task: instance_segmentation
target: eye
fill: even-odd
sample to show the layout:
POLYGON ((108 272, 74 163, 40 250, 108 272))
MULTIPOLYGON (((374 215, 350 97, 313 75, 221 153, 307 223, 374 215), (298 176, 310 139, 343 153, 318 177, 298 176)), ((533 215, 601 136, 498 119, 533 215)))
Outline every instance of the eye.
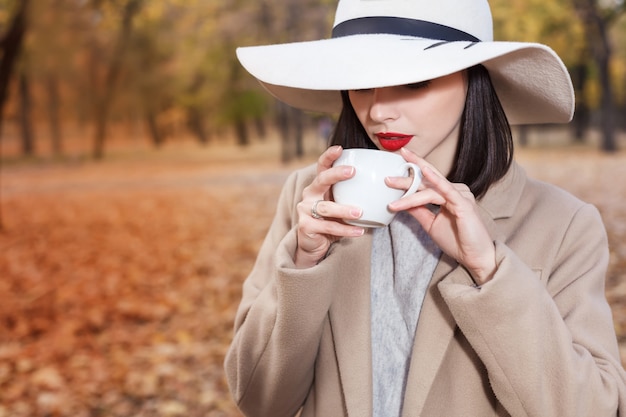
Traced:
POLYGON ((422 89, 428 87, 431 83, 430 79, 426 81, 418 82, 405 85, 405 87, 411 90, 415 90, 422 89))

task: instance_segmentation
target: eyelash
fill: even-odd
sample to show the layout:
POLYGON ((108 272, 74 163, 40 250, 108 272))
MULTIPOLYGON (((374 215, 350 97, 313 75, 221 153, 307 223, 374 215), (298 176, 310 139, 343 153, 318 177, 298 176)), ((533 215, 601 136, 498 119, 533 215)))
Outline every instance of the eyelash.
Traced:
MULTIPOLYGON (((407 84, 403 86, 401 86, 410 90, 417 90, 425 88, 427 88, 431 83, 430 79, 426 81, 423 81, 415 83, 407 84)), ((372 89, 356 89, 358 90, 353 90, 351 91, 358 92, 368 92, 374 90, 372 89)))
POLYGON ((405 86, 409 89, 414 90, 425 88, 428 87, 431 83, 430 79, 426 81, 418 82, 416 83, 408 84, 405 86))

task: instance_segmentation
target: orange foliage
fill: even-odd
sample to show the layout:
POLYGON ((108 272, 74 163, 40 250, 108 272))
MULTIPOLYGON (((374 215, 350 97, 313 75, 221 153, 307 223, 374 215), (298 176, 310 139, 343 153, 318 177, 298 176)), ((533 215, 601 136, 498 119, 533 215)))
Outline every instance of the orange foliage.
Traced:
POLYGON ((235 163, 236 172, 225 169, 224 164, 142 162, 92 164, 76 167, 16 167, 5 169, 2 192, 2 207, 6 229, 0 237, 0 416, 88 415, 183 416, 237 416, 236 408, 229 397, 222 373, 223 356, 229 343, 242 282, 250 268, 270 220, 284 174, 274 170, 265 176, 235 163))
MULTIPOLYGON (((1 203, 6 231, 0 234, 0 408, 0 416, 239 416, 223 379, 222 359, 232 336, 232 323, 243 283, 270 222, 282 182, 291 169, 253 151, 230 150, 237 158, 227 160, 213 149, 196 151, 193 158, 158 158, 77 165, 21 166, 3 167, 1 203)), ((626 269, 624 185, 614 182, 611 196, 599 178, 624 178, 624 156, 609 157, 591 152, 568 153, 569 158, 559 157, 559 171, 544 169, 555 161, 555 154, 525 152, 519 157, 532 173, 561 184, 599 205, 611 234, 612 260, 607 292, 614 307, 620 341, 626 341, 626 311, 624 273, 626 269), (577 169, 583 173, 574 181, 569 175, 577 169)))

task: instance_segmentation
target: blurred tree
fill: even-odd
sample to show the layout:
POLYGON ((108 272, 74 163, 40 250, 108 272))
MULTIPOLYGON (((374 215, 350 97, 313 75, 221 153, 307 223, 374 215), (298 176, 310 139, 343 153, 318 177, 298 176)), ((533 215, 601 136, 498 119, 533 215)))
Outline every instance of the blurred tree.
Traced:
POLYGON ((600 108, 601 114, 602 150, 613 153, 617 148, 615 137, 615 117, 616 113, 610 68, 613 51, 609 34, 609 30, 612 24, 617 21, 619 16, 626 11, 626 6, 623 1, 577 0, 572 0, 583 24, 588 42, 587 46, 597 68, 600 87, 600 108))
MULTIPOLYGON (((50 147, 55 155, 60 156, 63 150, 62 137, 62 110, 61 83, 67 79, 74 80, 71 64, 72 49, 67 30, 74 30, 72 16, 73 8, 65 0, 39 0, 31 5, 30 22, 30 30, 25 42, 21 62, 21 70, 29 80, 32 87, 33 115, 37 112, 37 101, 45 101, 45 105, 39 106, 47 115, 39 118, 47 121, 51 143, 50 147)), ((33 118, 32 126, 33 131, 35 123, 33 118)))
POLYGON ((20 108, 19 116, 22 139, 22 150, 24 155, 31 156, 34 154, 34 139, 32 115, 32 97, 30 83, 28 75, 24 72, 21 72, 19 78, 19 86, 20 108))
MULTIPOLYGON (((568 4, 568 0, 555 0, 547 2, 542 0, 491 0, 494 23, 494 37, 498 40, 504 40, 530 42, 540 42, 550 45, 561 57, 569 68, 586 68, 587 61, 581 62, 585 49, 584 31, 572 7, 568 4)), ((576 104, 575 123, 580 133, 586 129, 588 118, 578 117, 583 114, 586 103, 585 97, 583 93, 587 74, 584 70, 573 72, 577 103, 576 104), (578 80, 574 75, 579 75, 578 80)), ((518 129, 519 142, 521 146, 526 146, 529 127, 524 126, 518 129)))
MULTIPOLYGON (((19 55, 27 25, 27 16, 29 5, 29 0, 20 0, 17 5, 13 5, 14 11, 13 16, 4 35, 0 40, 0 50, 2 53, 2 59, 0 62, 0 140, 2 137, 4 107, 6 100, 9 83, 14 67, 19 55)), ((4 224, 2 212, 2 206, 0 203, 0 231, 4 231, 4 224)), ((0 155, 0 173, 2 168, 2 155, 0 155)))
POLYGON ((601 116, 602 149, 608 151, 615 150, 614 132, 615 128, 614 117, 616 113, 613 94, 615 82, 618 76, 611 76, 612 53, 610 27, 624 14, 625 6, 623 0, 555 0, 547 2, 540 0, 491 0, 494 17, 494 29, 498 39, 542 42, 549 45, 556 50, 570 70, 576 93, 576 111, 573 125, 575 137, 581 140, 590 122, 590 111, 595 105, 595 95, 599 96, 599 112, 601 116), (596 90, 595 85, 600 85, 596 90))
MULTIPOLYGON (((329 12, 335 6, 332 0, 307 0, 299 3, 292 0, 270 1, 237 0, 226 2, 199 0, 161 0, 150 2, 139 0, 39 0, 33 7, 33 28, 26 46, 27 59, 21 64, 30 88, 34 121, 47 120, 53 149, 57 154, 62 151, 62 121, 71 118, 86 126, 86 121, 93 121, 92 153, 95 158, 102 158, 110 123, 124 119, 136 124, 137 118, 143 118, 152 141, 157 147, 176 126, 184 126, 200 141, 206 144, 214 132, 233 126, 241 144, 250 141, 248 125, 252 123, 260 137, 266 133, 265 121, 274 108, 269 105, 270 98, 253 78, 241 69, 234 53, 236 45, 302 40, 324 36, 329 30, 329 12), (306 14, 307 20, 298 19, 306 14)), ((296 141, 295 154, 302 154, 301 126, 303 117, 292 110, 289 117, 294 119, 295 129, 289 140, 296 141)), ((18 100, 12 109, 19 109, 18 100)))
MULTIPOLYGON (((303 119, 304 115, 302 110, 284 105, 278 106, 279 112, 280 130, 283 144, 282 161, 287 162, 294 156, 299 158, 303 156, 303 119), (288 146, 293 142, 295 145, 293 152, 289 152, 292 147, 288 146)), ((285 34, 290 40, 297 39, 297 35, 300 25, 299 15, 301 14, 301 3, 296 0, 288 0, 283 8, 282 18, 284 19, 285 27, 285 34)))
MULTIPOLYGON (((133 20, 142 6, 143 0, 128 0, 122 5, 121 23, 119 27, 119 31, 106 73, 102 92, 96 101, 95 118, 95 130, 93 154, 95 159, 102 159, 104 152, 104 148, 106 136, 106 126, 120 73, 123 69, 123 61, 129 44, 133 27, 133 20)), ((96 7, 107 0, 94 0, 96 7)))
POLYGON ((9 84, 9 82, 22 47, 24 35, 27 27, 27 17, 30 0, 22 0, 12 5, 13 12, 13 16, 4 35, 0 40, 0 50, 2 53, 2 59, 0 62, 0 137, 2 133, 4 106, 6 101, 9 84))
POLYGON ((614 44, 616 47, 614 65, 613 69, 615 76, 615 90, 617 94, 617 101, 618 127, 625 131, 626 131, 626 118, 622 115, 626 115, 626 13, 623 13, 614 26, 615 41, 614 44))
MULTIPOLYGON (((315 116, 277 104, 240 65, 235 56, 236 46, 311 40, 328 37, 337 0, 153 0, 38 0, 30 4, 28 35, 21 41, 22 49, 15 71, 24 75, 30 99, 33 122, 27 124, 41 136, 37 121, 48 125, 54 153, 63 152, 63 126, 77 120, 81 129, 94 128, 81 134, 90 138, 94 157, 102 157, 111 124, 123 122, 133 129, 131 135, 142 133, 136 126, 144 126, 152 143, 157 146, 177 134, 189 133, 201 143, 208 143, 227 129, 233 129, 240 144, 249 143, 256 131, 261 138, 269 125, 274 123, 283 143, 282 158, 287 160, 304 154, 304 129, 315 116)), ((576 90, 577 108, 574 126, 580 136, 585 130, 592 111, 596 113, 608 96, 614 104, 624 103, 626 85, 626 19, 616 19, 623 15, 623 0, 490 0, 494 16, 496 38, 507 40, 540 41, 553 47, 570 69, 576 90), (593 46, 591 30, 598 32, 590 11, 594 9, 612 31, 614 54, 607 58, 610 84, 600 84, 603 71, 597 57, 602 48, 593 46), (597 7, 582 14, 580 7, 597 7)), ((17 56, 17 49, 5 49, 9 39, 20 39, 18 12, 28 1, 0 0, 0 33, 4 34, 2 44, 2 68, 8 68, 12 54, 17 56)), ((0 75, 0 101, 9 98, 12 121, 26 102, 20 100, 20 77, 15 77, 11 89, 17 93, 14 97, 7 97, 9 82, 4 69, 0 75)))
POLYGON ((576 96, 576 106, 575 113, 573 118, 574 140, 579 143, 584 142, 586 132, 590 123, 590 108, 588 101, 585 97, 585 87, 589 79, 589 75, 588 60, 582 58, 581 61, 571 67, 570 72, 576 96))
MULTIPOLYGON (((241 117, 242 112, 237 110, 232 95, 237 94, 238 74, 232 72, 234 59, 233 39, 245 36, 249 13, 247 7, 242 6, 241 13, 237 13, 237 6, 242 2, 207 2, 203 0, 189 0, 185 5, 178 27, 180 38, 176 46, 177 54, 175 59, 176 87, 176 105, 184 113, 186 126, 201 144, 206 144, 214 136, 214 132, 221 131, 224 127, 237 126, 236 118, 241 117)), ((239 123, 239 140, 245 142, 247 129, 239 123)))
MULTIPOLYGON (((327 37, 330 33, 332 13, 336 5, 336 1, 328 0, 284 0, 280 2, 261 1, 258 5, 253 25, 258 34, 253 44, 303 41, 327 37), (307 16, 306 20, 302 20, 302 16, 307 16)), ((304 153, 304 127, 307 116, 302 110, 290 107, 283 103, 277 103, 273 108, 275 119, 282 144, 281 158, 284 163, 295 157, 301 157, 304 153)), ((259 88, 256 82, 254 88, 259 88)), ((253 88, 249 83, 247 88, 253 88)), ((246 79, 252 79, 248 75, 246 79)))
POLYGON ((134 98, 130 100, 129 105, 137 108, 139 112, 145 121, 152 144, 158 147, 164 143, 170 127, 161 121, 162 117, 173 107, 176 94, 175 87, 175 74, 172 73, 170 63, 175 57, 176 41, 175 30, 176 20, 181 14, 177 6, 167 2, 145 2, 143 8, 143 13, 136 16, 133 36, 129 38, 128 52, 126 62, 126 75, 127 91, 133 92, 134 98))

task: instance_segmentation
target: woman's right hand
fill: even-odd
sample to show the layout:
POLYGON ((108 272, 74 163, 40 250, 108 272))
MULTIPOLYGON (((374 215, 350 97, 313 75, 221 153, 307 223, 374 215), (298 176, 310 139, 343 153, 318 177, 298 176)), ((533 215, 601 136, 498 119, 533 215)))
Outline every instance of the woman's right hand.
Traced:
POLYGON ((358 237, 363 235, 365 231, 363 228, 346 224, 342 220, 358 219, 362 214, 362 209, 355 207, 340 205, 331 200, 331 187, 337 182, 351 178, 355 173, 355 168, 350 166, 342 166, 332 167, 333 162, 338 159, 343 150, 341 146, 333 146, 326 150, 320 157, 317 164, 317 174, 312 183, 303 190, 302 199, 297 206, 299 219, 297 227, 297 235, 298 243, 294 261, 297 268, 307 268, 315 265, 326 256, 331 244, 343 237, 358 237))

